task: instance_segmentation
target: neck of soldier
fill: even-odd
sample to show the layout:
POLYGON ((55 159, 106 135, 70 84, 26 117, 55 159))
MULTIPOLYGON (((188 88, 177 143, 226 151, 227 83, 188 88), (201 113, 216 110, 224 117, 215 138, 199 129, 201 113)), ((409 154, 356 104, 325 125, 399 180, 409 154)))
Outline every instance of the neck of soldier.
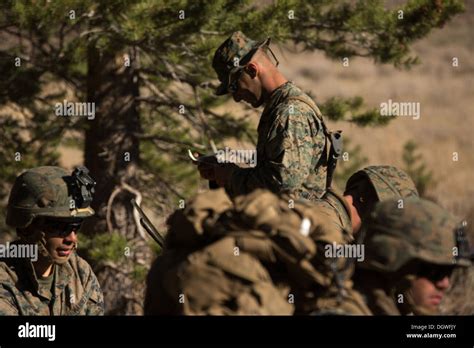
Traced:
POLYGON ((260 79, 262 87, 262 91, 264 94, 264 99, 266 103, 270 95, 278 88, 284 84, 288 81, 284 75, 279 72, 275 67, 272 71, 260 75, 260 79))
POLYGON ((353 203, 353 197, 350 195, 345 195, 344 198, 348 204, 350 208, 351 215, 351 219, 353 235, 356 235, 359 231, 362 223, 360 214, 359 213, 353 203))
POLYGON ((37 276, 44 277, 42 278, 47 277, 51 275, 53 271, 53 267, 54 265, 49 259, 39 256, 37 261, 33 263, 33 266, 35 270, 37 276))

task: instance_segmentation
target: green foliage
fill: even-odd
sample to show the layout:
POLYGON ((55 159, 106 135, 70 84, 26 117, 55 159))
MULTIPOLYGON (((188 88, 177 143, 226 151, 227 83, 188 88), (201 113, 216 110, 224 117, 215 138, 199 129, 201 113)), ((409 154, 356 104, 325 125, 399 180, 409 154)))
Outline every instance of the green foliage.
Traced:
POLYGON ((135 281, 140 282, 144 282, 146 279, 147 274, 149 269, 143 265, 137 264, 135 265, 134 266, 132 272, 132 277, 135 281))
POLYGON ((440 1, 424 0, 412 0, 394 8, 385 8, 385 2, 376 0, 361 0, 359 1, 314 1, 301 3, 293 2, 295 11, 295 20, 290 23, 291 29, 288 38, 300 43, 307 49, 322 49, 329 58, 338 58, 358 56, 370 57, 376 62, 393 64, 398 67, 408 68, 417 63, 418 59, 410 54, 410 45, 417 40, 425 36, 434 28, 441 27, 453 16, 465 10, 463 1, 449 0, 440 1), (399 18, 399 11, 403 11, 403 18, 399 18))
POLYGON ((127 246, 127 240, 121 235, 114 233, 104 233, 100 234, 97 234, 91 237, 84 234, 80 234, 80 241, 78 249, 79 253, 96 265, 106 261, 112 261, 114 262, 123 261, 125 249, 127 246))
POLYGON ((388 124, 391 118, 385 117, 380 117, 380 113, 379 110, 375 109, 359 112, 363 104, 363 98, 358 96, 357 97, 349 98, 332 97, 323 104, 321 106, 322 113, 331 120, 336 121, 346 120, 362 127, 369 126, 382 126, 388 124))
POLYGON ((421 197, 426 197, 429 190, 433 188, 436 184, 433 178, 433 171, 428 169, 427 170, 427 165, 424 160, 422 154, 417 153, 418 146, 415 142, 410 140, 404 146, 403 152, 402 159, 404 163, 404 169, 407 173, 413 180, 417 188, 419 193, 421 197))
POLYGON ((350 138, 344 137, 343 154, 342 158, 338 161, 337 168, 334 175, 334 179, 336 186, 342 190, 344 190, 347 181, 352 174, 361 169, 366 165, 368 161, 367 157, 363 155, 362 150, 360 145, 352 146, 350 138))
POLYGON ((161 255, 162 251, 162 249, 155 241, 151 241, 148 243, 150 248, 155 256, 157 256, 161 255))

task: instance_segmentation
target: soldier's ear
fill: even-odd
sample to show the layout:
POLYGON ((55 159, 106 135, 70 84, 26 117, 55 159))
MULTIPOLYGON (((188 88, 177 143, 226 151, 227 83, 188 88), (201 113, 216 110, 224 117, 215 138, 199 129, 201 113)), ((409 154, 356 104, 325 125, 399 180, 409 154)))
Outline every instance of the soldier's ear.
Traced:
POLYGON ((253 79, 257 77, 259 71, 259 67, 256 63, 252 62, 251 62, 247 64, 245 68, 245 72, 253 79))

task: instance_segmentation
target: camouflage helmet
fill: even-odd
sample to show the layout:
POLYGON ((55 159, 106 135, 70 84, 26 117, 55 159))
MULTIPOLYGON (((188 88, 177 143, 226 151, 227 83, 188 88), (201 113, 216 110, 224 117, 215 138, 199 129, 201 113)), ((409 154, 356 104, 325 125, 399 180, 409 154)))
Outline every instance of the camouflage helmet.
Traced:
POLYGON ((8 226, 22 228, 26 227, 37 217, 50 217, 66 219, 73 218, 84 218, 94 215, 94 210, 89 206, 91 201, 95 183, 93 179, 89 176, 87 168, 83 167, 79 167, 75 169, 72 175, 63 169, 55 166, 43 166, 30 169, 18 176, 15 181, 8 200, 6 222, 8 226))
POLYGON ((216 90, 216 95, 222 95, 227 94, 230 76, 236 72, 249 62, 252 57, 258 49, 269 45, 270 38, 259 42, 250 39, 241 32, 239 31, 233 33, 230 37, 223 42, 216 51, 213 59, 212 66, 216 72, 221 83, 216 90))
POLYGON ((394 166, 369 166, 352 175, 347 182, 345 191, 348 191, 362 181, 368 180, 375 190, 378 201, 383 201, 397 197, 403 198, 414 197, 419 197, 419 195, 415 185, 411 178, 405 172, 394 166))
POLYGON ((362 268, 383 272, 396 272, 411 261, 419 261, 432 264, 450 266, 458 265, 463 266, 470 265, 466 245, 460 245, 461 234, 455 219, 445 210, 430 201, 414 198, 403 199, 403 207, 400 200, 394 199, 378 203, 374 210, 369 217, 362 231, 366 253, 364 261, 358 266, 362 268))

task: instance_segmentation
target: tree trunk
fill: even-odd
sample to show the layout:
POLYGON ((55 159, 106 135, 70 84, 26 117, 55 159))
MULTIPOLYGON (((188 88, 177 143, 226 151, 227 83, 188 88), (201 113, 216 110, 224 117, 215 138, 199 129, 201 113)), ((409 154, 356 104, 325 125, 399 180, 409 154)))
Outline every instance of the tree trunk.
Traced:
POLYGON ((124 250, 123 260, 114 263, 108 262, 94 267, 104 293, 106 314, 142 314, 143 281, 137 282, 132 276, 136 264, 146 264, 145 258, 151 257, 151 251, 145 240, 141 238, 133 217, 133 209, 130 201, 135 195, 124 188, 124 183, 135 188, 137 183, 137 170, 139 159, 139 141, 135 135, 140 131, 140 120, 135 98, 139 94, 138 77, 133 65, 125 66, 120 52, 102 52, 92 44, 88 47, 88 73, 87 84, 88 102, 95 102, 96 114, 85 133, 85 162, 97 184, 92 206, 97 212, 96 223, 91 227, 92 234, 103 233, 117 233, 126 238, 128 251, 124 250), (110 217, 107 224, 107 210, 110 217), (112 194, 113 200, 109 202, 112 194))

